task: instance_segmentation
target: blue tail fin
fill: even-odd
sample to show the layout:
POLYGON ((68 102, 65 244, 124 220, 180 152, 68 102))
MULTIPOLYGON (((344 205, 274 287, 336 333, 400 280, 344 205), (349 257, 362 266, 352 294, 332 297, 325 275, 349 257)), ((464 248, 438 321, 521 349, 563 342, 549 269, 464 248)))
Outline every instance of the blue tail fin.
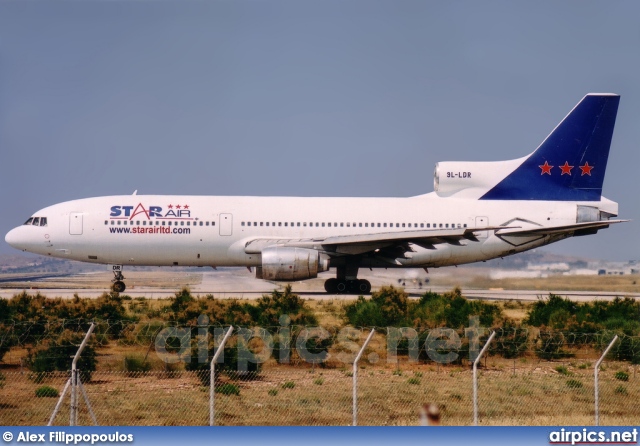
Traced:
POLYGON ((567 201, 596 201, 600 200, 609 151, 620 97, 613 94, 587 94, 532 154, 516 169, 480 198, 486 200, 544 200, 567 201))

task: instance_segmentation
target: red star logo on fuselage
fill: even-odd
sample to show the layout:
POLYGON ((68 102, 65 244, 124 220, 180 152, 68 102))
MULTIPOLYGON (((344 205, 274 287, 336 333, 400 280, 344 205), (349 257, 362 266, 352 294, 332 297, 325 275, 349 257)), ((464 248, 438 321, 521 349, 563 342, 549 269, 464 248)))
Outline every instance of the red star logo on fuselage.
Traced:
POLYGON ((595 167, 589 165, 586 161, 584 166, 579 166, 582 171, 581 176, 587 175, 591 176, 591 170, 595 167))
POLYGON ((171 204, 169 205, 168 206, 169 209, 173 209, 173 205, 171 204))
POLYGON ((176 205, 176 209, 181 209, 181 205, 176 205))
POLYGON ((185 209, 189 209, 189 206, 188 205, 184 205, 183 208, 185 209))
POLYGON ((559 166, 562 171, 561 175, 566 175, 564 174, 571 175, 571 170, 574 166, 569 166, 567 160, 563 166, 559 166))
POLYGON ((139 203, 134 210, 130 218, 131 221, 134 217, 135 217, 140 214, 143 214, 148 218, 146 219, 150 219, 149 212, 141 203, 139 203))
POLYGON ((540 165, 539 167, 541 168, 541 175, 546 174, 551 175, 551 170, 554 166, 549 165, 548 162, 549 161, 545 161, 544 165, 540 165))

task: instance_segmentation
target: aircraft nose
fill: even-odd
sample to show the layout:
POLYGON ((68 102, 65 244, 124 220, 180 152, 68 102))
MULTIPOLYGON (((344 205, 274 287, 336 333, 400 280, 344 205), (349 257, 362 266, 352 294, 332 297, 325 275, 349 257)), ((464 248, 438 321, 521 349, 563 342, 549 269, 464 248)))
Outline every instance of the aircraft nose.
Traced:
POLYGON ((5 242, 17 249, 25 250, 24 246, 26 241, 24 232, 21 227, 17 227, 8 232, 5 236, 5 242))

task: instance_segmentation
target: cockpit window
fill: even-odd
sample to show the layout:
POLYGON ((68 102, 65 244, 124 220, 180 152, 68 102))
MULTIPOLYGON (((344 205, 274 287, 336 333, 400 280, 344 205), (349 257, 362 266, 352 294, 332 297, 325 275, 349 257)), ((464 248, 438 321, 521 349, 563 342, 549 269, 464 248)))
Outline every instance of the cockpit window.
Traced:
POLYGON ((30 217, 24 224, 24 225, 43 226, 48 226, 48 224, 47 217, 30 217))

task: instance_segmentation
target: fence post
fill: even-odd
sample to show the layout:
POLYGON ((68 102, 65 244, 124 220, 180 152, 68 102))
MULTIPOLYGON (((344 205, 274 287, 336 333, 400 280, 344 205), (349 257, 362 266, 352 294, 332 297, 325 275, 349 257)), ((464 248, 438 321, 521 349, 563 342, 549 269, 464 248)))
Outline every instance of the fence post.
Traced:
POLYGON ((209 425, 214 427, 214 411, 215 379, 215 364, 220 354, 224 351, 224 347, 227 341, 233 330, 233 326, 230 326, 225 335, 222 341, 214 355, 211 361, 210 366, 210 395, 209 393, 210 401, 210 410, 209 425))
POLYGON ((616 334, 613 339, 597 362, 595 366, 594 373, 594 381, 595 403, 595 426, 599 426, 599 384, 598 379, 599 369, 600 365, 618 338, 616 334))
POLYGON ((353 426, 357 426, 357 365, 365 349, 370 341, 375 331, 373 328, 370 333, 361 348, 353 363, 353 410, 352 408, 353 416, 353 420, 352 422, 353 426))
POLYGON ((79 359, 81 354, 87 343, 89 338, 95 327, 95 323, 92 323, 72 361, 71 378, 71 394, 70 417, 70 426, 74 426, 77 425, 77 420, 78 398, 77 392, 78 384, 78 377, 77 362, 79 359))
POLYGON ((478 389, 477 382, 477 366, 481 358, 487 349, 494 337, 497 332, 493 331, 484 346, 475 360, 473 364, 473 394, 474 416, 474 425, 477 426, 478 424, 478 398, 477 393, 478 389))

